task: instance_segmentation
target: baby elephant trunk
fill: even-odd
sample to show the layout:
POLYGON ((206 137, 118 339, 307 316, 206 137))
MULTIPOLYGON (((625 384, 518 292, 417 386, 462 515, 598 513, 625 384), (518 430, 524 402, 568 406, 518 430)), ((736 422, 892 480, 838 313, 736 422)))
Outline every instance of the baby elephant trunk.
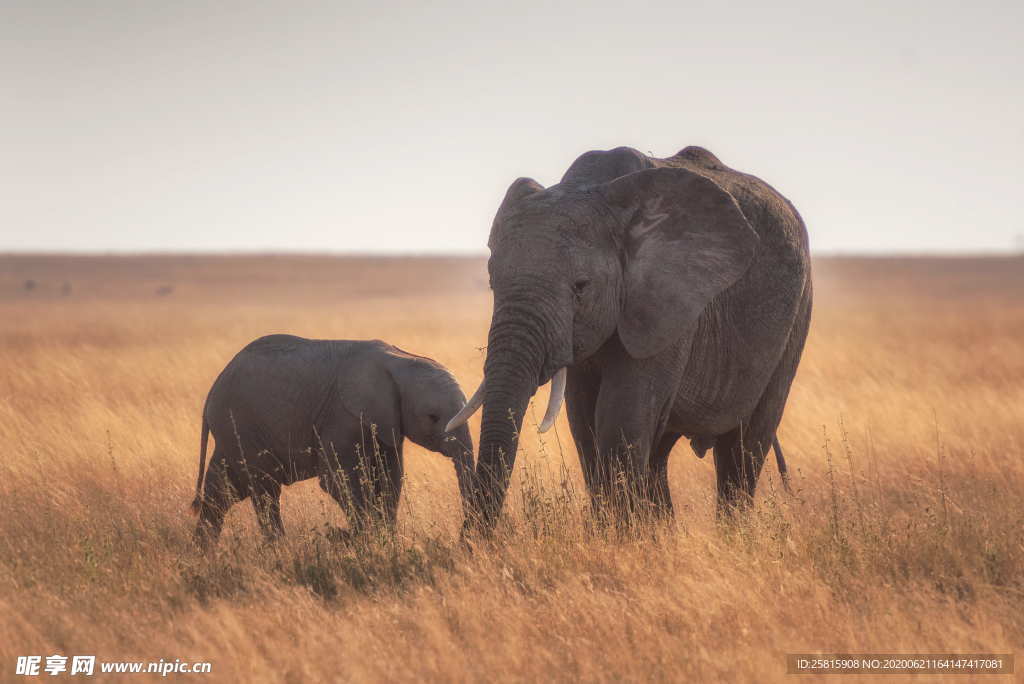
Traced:
POLYGON ((471 509, 475 489, 474 484, 474 456, 473 443, 467 425, 463 425, 445 434, 441 453, 452 460, 456 473, 462 506, 464 515, 468 515, 471 509))

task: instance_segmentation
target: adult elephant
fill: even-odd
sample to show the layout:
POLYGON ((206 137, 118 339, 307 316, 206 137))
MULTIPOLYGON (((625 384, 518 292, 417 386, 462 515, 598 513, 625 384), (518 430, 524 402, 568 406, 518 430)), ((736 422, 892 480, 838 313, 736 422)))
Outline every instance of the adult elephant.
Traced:
POLYGON ((812 298, 806 226, 791 203, 762 180, 727 167, 703 147, 687 147, 669 159, 652 158, 630 148, 586 152, 573 163, 559 183, 546 189, 530 178, 520 178, 509 187, 491 228, 489 271, 494 304, 482 385, 448 427, 452 430, 483 404, 474 509, 485 528, 494 524, 506 494, 525 409, 538 386, 553 379, 551 396, 541 430, 554 423, 564 396, 588 491, 594 501, 645 501, 661 512, 671 512, 666 460, 678 438, 688 436, 697 450, 713 446, 720 512, 750 499, 782 414, 808 331, 812 298), (634 493, 624 499, 615 494, 621 481, 634 493))

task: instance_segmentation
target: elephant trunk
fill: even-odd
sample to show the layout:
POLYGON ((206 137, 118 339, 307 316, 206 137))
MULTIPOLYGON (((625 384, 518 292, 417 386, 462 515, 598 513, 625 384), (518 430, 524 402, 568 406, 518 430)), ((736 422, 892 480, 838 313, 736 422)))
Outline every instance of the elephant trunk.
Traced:
POLYGON ((490 330, 485 368, 482 421, 476 474, 477 486, 474 499, 474 517, 468 521, 488 531, 493 527, 502 509, 516 455, 518 439, 529 400, 546 374, 549 356, 547 342, 551 327, 540 314, 535 302, 496 306, 490 330))
POLYGON ((464 517, 472 514, 473 493, 475 489, 474 480, 475 476, 474 467, 474 455, 473 444, 468 425, 463 425, 448 433, 443 449, 444 455, 452 460, 455 469, 464 517))

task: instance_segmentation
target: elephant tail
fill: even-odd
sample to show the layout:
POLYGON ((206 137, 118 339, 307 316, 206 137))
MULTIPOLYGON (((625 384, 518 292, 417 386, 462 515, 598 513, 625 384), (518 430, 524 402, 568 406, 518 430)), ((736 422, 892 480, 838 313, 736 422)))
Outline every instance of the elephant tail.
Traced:
POLYGON ((209 431, 209 425, 204 411, 202 423, 201 434, 199 469, 198 477, 196 485, 196 494, 191 504, 191 511, 198 516, 201 510, 203 501, 202 488, 206 463, 206 458, 208 443, 209 431))
POLYGON ((781 446, 778 439, 777 435, 774 435, 772 444, 775 454, 778 468, 784 488, 787 493, 792 494, 788 473, 788 469, 781 446))

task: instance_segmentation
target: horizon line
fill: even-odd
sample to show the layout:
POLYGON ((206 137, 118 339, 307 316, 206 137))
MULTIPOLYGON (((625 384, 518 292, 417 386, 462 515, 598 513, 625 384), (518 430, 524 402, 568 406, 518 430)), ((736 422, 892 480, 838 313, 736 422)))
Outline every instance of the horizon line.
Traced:
MULTIPOLYGON (((129 249, 89 250, 0 250, 0 258, 23 258, 56 257, 79 258, 206 257, 251 258, 258 257, 413 259, 480 259, 489 257, 487 251, 456 251, 446 252, 424 251, 373 251, 361 250, 345 251, 323 250, 314 251, 277 249, 253 249, 195 250, 151 249, 133 250, 129 249)), ((811 250, 812 258, 862 258, 866 259, 907 258, 1024 258, 1024 249, 979 249, 970 251, 916 250, 867 251, 863 250, 811 250)))

